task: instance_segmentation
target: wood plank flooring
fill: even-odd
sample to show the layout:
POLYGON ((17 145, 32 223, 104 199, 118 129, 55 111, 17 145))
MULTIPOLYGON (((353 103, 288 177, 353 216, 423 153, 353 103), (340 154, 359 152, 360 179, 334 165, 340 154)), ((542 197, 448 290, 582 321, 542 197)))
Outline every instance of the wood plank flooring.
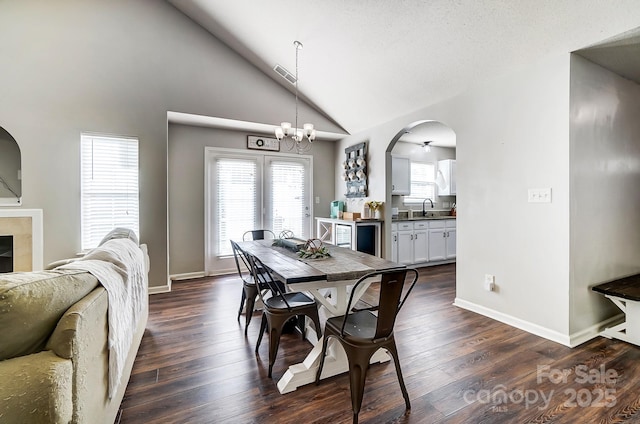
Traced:
MULTIPOLYGON (((360 423, 640 423, 640 348, 623 342, 598 337, 576 348, 571 349, 452 305, 455 295, 455 264, 420 269, 420 280, 397 320, 396 335, 403 373, 413 408, 406 413, 392 362, 372 365, 368 374, 360 419, 360 423)), ((267 378, 268 344, 264 339, 257 356, 253 353, 261 316, 256 312, 249 327, 248 337, 244 336, 244 315, 239 324, 236 318, 242 285, 235 275, 173 283, 173 292, 151 296, 149 321, 117 421, 122 424, 139 423, 351 423, 351 410, 348 376, 344 374, 302 388, 282 396, 275 387, 288 365, 302 361, 312 347, 295 334, 283 335, 272 379, 267 378)))

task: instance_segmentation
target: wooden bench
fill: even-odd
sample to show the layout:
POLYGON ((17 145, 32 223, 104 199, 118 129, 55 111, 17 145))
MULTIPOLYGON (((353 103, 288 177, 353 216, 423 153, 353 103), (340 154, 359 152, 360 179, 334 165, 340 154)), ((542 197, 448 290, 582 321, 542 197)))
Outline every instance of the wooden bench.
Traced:
POLYGON ((616 338, 640 346, 640 274, 636 274, 630 276, 594 286, 592 290, 602 294, 613 302, 625 315, 625 322, 619 324, 613 327, 607 328, 601 332, 601 335, 608 338, 616 338))

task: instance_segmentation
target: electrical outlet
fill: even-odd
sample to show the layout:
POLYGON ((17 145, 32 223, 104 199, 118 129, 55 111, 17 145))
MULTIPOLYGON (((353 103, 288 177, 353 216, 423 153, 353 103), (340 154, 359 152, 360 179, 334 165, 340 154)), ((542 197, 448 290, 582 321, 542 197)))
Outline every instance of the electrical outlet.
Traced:
POLYGON ((318 204, 320 203, 320 198, 321 197, 317 196, 315 198, 315 203, 318 204))
POLYGON ((490 274, 485 274, 484 285, 485 290, 490 291, 494 291, 495 287, 495 276, 490 274))

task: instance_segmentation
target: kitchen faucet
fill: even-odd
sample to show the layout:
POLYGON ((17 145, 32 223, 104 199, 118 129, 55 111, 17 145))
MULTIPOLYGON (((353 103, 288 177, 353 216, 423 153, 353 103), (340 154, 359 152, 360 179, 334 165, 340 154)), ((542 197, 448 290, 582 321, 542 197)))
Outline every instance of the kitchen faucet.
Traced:
POLYGON ((434 207, 433 201, 429 198, 427 198, 423 201, 422 210, 422 216, 426 216, 427 214, 426 210, 425 209, 425 204, 427 200, 431 203, 431 208, 435 208, 434 207))

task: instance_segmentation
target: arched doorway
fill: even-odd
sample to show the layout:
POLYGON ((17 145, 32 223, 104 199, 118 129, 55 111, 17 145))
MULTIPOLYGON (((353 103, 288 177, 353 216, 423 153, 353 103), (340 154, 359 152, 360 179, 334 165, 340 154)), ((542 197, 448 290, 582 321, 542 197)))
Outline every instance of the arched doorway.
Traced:
MULTIPOLYGON (((407 250, 399 249, 399 234, 393 231, 398 229, 396 224, 405 220, 412 221, 421 217, 437 219, 450 217, 455 211, 457 200, 457 187, 455 179, 456 160, 456 135, 452 128, 441 122, 432 120, 419 120, 411 123, 400 130, 392 139, 387 147, 386 153, 387 169, 392 181, 386 194, 386 204, 391 206, 386 209, 385 219, 391 224, 385 226, 385 249, 387 259, 408 265, 450 262, 455 260, 455 217, 450 220, 451 229, 446 229, 443 225, 442 236, 452 235, 448 243, 444 243, 445 254, 429 252, 427 236, 429 230, 425 227, 421 232, 410 235, 410 241, 417 239, 426 243, 420 248, 416 247, 409 255, 401 255, 407 250)), ((438 253, 443 246, 438 246, 438 253)))
POLYGON ((22 197, 21 174, 21 154, 20 149, 15 139, 4 128, 0 127, 0 206, 20 206, 22 197))

